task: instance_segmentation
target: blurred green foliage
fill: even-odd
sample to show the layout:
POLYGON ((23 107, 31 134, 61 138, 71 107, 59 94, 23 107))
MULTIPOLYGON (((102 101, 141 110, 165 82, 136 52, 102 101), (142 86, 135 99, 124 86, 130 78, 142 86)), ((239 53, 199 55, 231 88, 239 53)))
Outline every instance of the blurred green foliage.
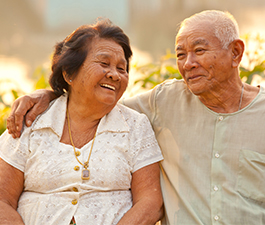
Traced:
MULTIPOLYGON (((1 134, 5 131, 6 127, 6 120, 11 111, 11 107, 10 98, 12 102, 19 97, 26 94, 25 92, 24 92, 20 89, 18 84, 13 82, 11 86, 13 87, 7 91, 5 90, 0 90, 0 134, 1 134)), ((34 85, 33 89, 42 89, 49 88, 48 77, 50 70, 47 66, 43 65, 35 69, 32 78, 34 82, 34 85)), ((1 84, 1 86, 9 85, 11 81, 6 79, 4 80, 0 80, 1 84)))
MULTIPOLYGON (((5 123, 7 116, 10 112, 10 108, 11 106, 4 101, 3 96, 5 93, 6 92, 2 92, 0 96, 0 135, 5 129, 5 123)), ((11 90, 11 94, 12 93, 14 98, 17 98, 18 94, 14 91, 16 90, 11 90)))
POLYGON ((170 50, 167 50, 165 55, 161 57, 159 62, 155 63, 156 62, 152 62, 142 66, 135 66, 137 72, 141 73, 142 74, 141 78, 135 81, 135 84, 139 82, 140 82, 142 87, 146 89, 150 89, 154 87, 158 84, 166 80, 175 78, 178 79, 182 79, 182 78, 177 68, 176 63, 176 57, 174 53, 173 52, 172 54, 170 50))
MULTIPOLYGON (((162 82, 169 79, 182 79, 176 65, 176 60, 175 53, 170 52, 170 50, 167 50, 165 55, 161 57, 159 62, 152 62, 142 66, 135 65, 136 72, 141 74, 141 78, 134 83, 140 83, 143 89, 150 89, 162 82)), ((253 80, 255 74, 256 75, 262 78, 265 78, 265 40, 258 35, 254 36, 248 34, 241 38, 244 40, 246 46, 243 60, 240 66, 240 76, 243 81, 250 84, 253 80)), ((12 102, 20 96, 26 94, 18 88, 18 84, 17 87, 13 88, 7 92, 0 89, 0 135, 6 128, 6 119, 9 114, 11 109, 11 105, 5 100, 6 95, 12 98, 12 102)), ((34 89, 42 89, 49 88, 48 77, 50 70, 49 66, 45 65, 40 65, 34 72, 32 78, 34 82, 34 89)), ((0 80, 2 86, 11 81, 5 80, 0 80)))
MULTIPOLYGON (((239 68, 241 80, 249 84, 253 81, 254 75, 258 75, 262 78, 265 78, 265 41, 260 35, 252 36, 248 34, 242 37, 243 38, 245 45, 244 60, 239 68)), ((175 53, 173 53, 169 50, 167 50, 165 55, 162 56, 158 62, 152 62, 142 66, 135 66, 137 72, 142 74, 141 78, 135 81, 135 83, 141 83, 142 88, 149 89, 154 87, 158 84, 166 80, 175 78, 178 79, 182 79, 176 65, 176 58, 175 53)))
POLYGON ((253 36, 249 34, 246 35, 241 38, 243 39, 245 43, 245 47, 244 58, 245 60, 244 65, 240 65, 240 76, 242 80, 249 84, 251 84, 252 81, 254 77, 254 75, 257 75, 261 77, 261 78, 265 78, 265 72, 264 74, 265 68, 265 39, 262 38, 259 34, 255 36, 253 36))

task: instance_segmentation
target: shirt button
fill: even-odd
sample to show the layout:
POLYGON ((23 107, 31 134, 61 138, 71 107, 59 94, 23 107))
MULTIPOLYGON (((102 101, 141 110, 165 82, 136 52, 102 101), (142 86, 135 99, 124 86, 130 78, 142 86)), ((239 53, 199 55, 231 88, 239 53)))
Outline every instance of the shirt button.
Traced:
POLYGON ((219 121, 222 121, 223 120, 223 116, 219 116, 219 121))
POLYGON ((74 187, 73 186, 73 191, 78 192, 78 188, 74 187))
POLYGON ((77 171, 81 168, 79 166, 75 166, 74 169, 76 171, 77 171))
POLYGON ((215 153, 215 157, 218 158, 220 157, 219 153, 215 153))
POLYGON ((76 151, 75 154, 76 156, 80 156, 81 155, 80 151, 76 151))
POLYGON ((220 217, 217 215, 214 217, 215 222, 216 221, 218 221, 220 217))
POLYGON ((220 189, 216 186, 214 186, 213 190, 216 191, 218 191, 220 189))
POLYGON ((72 199, 72 204, 75 205, 76 205, 78 201, 75 199, 73 201, 72 199))

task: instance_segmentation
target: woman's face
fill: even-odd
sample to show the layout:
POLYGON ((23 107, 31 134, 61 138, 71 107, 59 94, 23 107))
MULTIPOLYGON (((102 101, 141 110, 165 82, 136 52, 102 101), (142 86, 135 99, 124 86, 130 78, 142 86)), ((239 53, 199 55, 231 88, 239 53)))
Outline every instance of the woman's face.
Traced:
POLYGON ((126 71, 127 64, 122 47, 114 41, 109 39, 94 38, 90 45, 88 54, 83 64, 80 68, 74 80, 69 84, 71 85, 70 90, 71 90, 70 94, 75 100, 84 102, 85 104, 89 103, 100 104, 105 104, 103 105, 114 107, 126 89, 128 82, 128 74, 126 71))

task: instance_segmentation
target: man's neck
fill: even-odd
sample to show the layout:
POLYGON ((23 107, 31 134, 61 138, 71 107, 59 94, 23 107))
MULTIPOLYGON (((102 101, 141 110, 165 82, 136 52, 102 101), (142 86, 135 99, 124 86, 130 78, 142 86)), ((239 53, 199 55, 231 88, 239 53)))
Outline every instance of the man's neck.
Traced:
POLYGON ((238 111, 243 108, 250 104, 257 95, 259 91, 258 87, 251 86, 247 84, 243 84, 241 83, 230 88, 220 89, 216 92, 213 91, 209 93, 205 94, 206 93, 199 95, 198 96, 201 102, 207 107, 213 111, 217 113, 232 113, 238 111))

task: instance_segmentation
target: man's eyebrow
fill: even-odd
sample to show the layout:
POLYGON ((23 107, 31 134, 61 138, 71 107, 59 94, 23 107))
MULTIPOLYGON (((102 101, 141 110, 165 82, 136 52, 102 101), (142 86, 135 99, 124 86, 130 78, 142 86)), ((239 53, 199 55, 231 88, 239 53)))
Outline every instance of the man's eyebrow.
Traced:
POLYGON ((175 51, 182 50, 184 48, 180 45, 178 45, 175 47, 175 51))
MULTIPOLYGON (((203 39, 199 39, 195 40, 195 41, 191 43, 192 48, 193 47, 197 45, 203 44, 204 45, 208 45, 209 43, 207 40, 203 39)), ((181 45, 176 45, 175 50, 175 51, 182 50, 183 50, 183 46, 181 45)))
POLYGON ((207 40, 203 39, 198 39, 196 40, 192 43, 192 45, 193 47, 200 44, 208 45, 209 43, 207 40))

